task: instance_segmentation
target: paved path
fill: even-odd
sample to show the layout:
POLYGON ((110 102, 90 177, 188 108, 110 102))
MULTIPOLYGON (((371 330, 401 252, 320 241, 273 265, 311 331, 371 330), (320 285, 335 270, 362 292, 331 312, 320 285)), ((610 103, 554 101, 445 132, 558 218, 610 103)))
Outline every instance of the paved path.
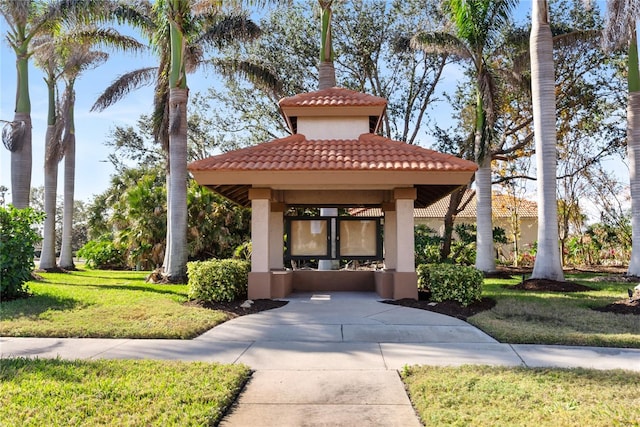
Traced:
POLYGON ((0 356, 57 357, 68 359, 85 358, 196 360, 246 364, 256 371, 233 410, 221 424, 227 426, 265 426, 338 425, 403 426, 420 425, 409 402, 397 372, 404 366, 413 364, 444 365, 478 364, 541 367, 581 367, 601 369, 624 369, 640 371, 640 349, 628 349, 502 344, 463 321, 436 313, 380 303, 376 294, 331 292, 326 294, 294 294, 285 307, 231 320, 192 340, 74 339, 0 338, 0 356))

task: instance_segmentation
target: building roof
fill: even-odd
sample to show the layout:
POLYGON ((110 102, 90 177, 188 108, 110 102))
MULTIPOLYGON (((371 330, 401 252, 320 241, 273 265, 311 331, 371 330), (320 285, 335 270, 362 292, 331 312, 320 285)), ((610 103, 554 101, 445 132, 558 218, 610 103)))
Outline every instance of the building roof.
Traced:
POLYGON ((309 191, 318 199, 318 191, 323 192, 325 203, 337 203, 343 206, 376 206, 388 200, 388 192, 400 188, 416 188, 415 207, 428 206, 462 185, 466 185, 477 168, 475 163, 452 156, 376 135, 376 130, 387 104, 386 99, 341 88, 334 87, 281 99, 279 103, 283 115, 293 135, 193 162, 188 167, 197 182, 244 206, 250 206, 249 188, 268 188, 285 193, 286 200, 295 200, 292 192, 309 191), (305 122, 317 122, 315 118, 334 118, 342 124, 345 117, 368 118, 370 132, 348 139, 308 139, 297 131, 298 118, 304 118, 305 122), (361 194, 359 203, 349 197, 340 197, 336 194, 325 195, 338 190, 361 194))
POLYGON ((442 153, 371 134, 363 134, 356 140, 307 140, 303 134, 297 134, 211 157, 191 163, 188 169, 192 171, 313 171, 353 171, 357 170, 400 171, 473 171, 477 169, 475 163, 442 153))
POLYGON ((335 87, 296 95, 290 97, 282 98, 279 102, 280 107, 321 107, 330 106, 334 107, 339 106, 387 106, 387 101, 383 98, 372 95, 354 91, 344 88, 335 87))
MULTIPOLYGON (((517 212, 517 215, 521 218, 537 218, 538 215, 536 202, 520 198, 514 200, 513 196, 504 194, 494 193, 492 199, 492 216, 496 218, 510 218, 513 212, 517 212)), ((450 195, 448 195, 427 207, 414 209, 414 218, 443 218, 446 214, 450 200, 450 195)), ((463 202, 470 197, 472 198, 465 208, 456 217, 461 218, 475 219, 477 215, 475 192, 471 190, 467 190, 463 199, 463 202)), ((383 211, 379 208, 360 208, 351 210, 351 214, 355 216, 381 216, 383 211)))

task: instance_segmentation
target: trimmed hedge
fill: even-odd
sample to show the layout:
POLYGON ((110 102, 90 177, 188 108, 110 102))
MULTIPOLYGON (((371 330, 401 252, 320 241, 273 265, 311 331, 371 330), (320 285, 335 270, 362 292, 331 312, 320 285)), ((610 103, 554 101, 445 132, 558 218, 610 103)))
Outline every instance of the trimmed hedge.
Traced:
POLYGON ((422 264, 417 267, 418 281, 418 286, 420 290, 427 290, 431 292, 430 301, 439 302, 450 300, 456 301, 466 306, 473 302, 481 299, 482 289, 484 278, 482 272, 472 267, 459 265, 447 264, 422 264))
POLYGON ((228 259, 215 259, 207 261, 199 261, 187 263, 188 284, 188 295, 190 299, 208 302, 221 302, 225 301, 229 302, 246 297, 247 293, 248 279, 248 274, 250 270, 250 263, 244 260, 228 259))

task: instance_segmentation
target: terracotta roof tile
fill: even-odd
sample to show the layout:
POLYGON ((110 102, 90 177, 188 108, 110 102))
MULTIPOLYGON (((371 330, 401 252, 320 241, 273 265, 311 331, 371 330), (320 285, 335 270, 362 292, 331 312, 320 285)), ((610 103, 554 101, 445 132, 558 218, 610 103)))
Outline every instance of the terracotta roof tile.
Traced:
POLYGON ((334 88, 325 89, 317 91, 299 94, 281 99, 279 102, 280 107, 321 106, 385 106, 388 102, 383 98, 358 92, 343 88, 333 87, 334 88))
POLYGON ((449 155, 371 134, 363 134, 356 140, 306 140, 304 135, 296 134, 285 138, 279 139, 197 161, 189 165, 189 170, 250 171, 336 170, 383 170, 406 171, 426 170, 433 171, 476 171, 476 165, 472 162, 449 155))

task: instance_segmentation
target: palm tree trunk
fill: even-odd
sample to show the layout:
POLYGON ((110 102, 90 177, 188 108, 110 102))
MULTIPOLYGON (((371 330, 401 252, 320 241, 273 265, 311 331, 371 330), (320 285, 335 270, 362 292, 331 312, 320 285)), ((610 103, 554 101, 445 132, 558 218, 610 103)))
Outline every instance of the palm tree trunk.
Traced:
POLYGON ((476 259, 476 268, 481 271, 486 272, 490 272, 495 271, 495 254, 493 240, 492 213, 491 161, 490 154, 486 154, 475 174, 476 190, 477 229, 476 240, 477 244, 476 259))
POLYGON ((39 268, 43 270, 50 270, 56 268, 56 253, 55 249, 56 237, 56 206, 57 186, 58 164, 57 155, 53 154, 56 149, 56 125, 48 125, 46 136, 45 152, 44 201, 45 218, 43 230, 42 250, 39 268))
MULTIPOLYGON (((319 2, 321 9, 321 51, 319 67, 319 90, 331 88, 336 86, 336 78, 332 55, 331 26, 331 19, 332 13, 331 8, 332 0, 320 0, 319 2)), ((319 260, 318 269, 323 271, 330 270, 337 270, 339 267, 339 260, 319 260)), ((325 216, 338 216, 338 208, 320 208, 320 215, 325 216)), ((334 254, 337 243, 336 240, 335 229, 332 227, 331 238, 331 253, 334 254)))
POLYGON ((536 257, 531 277, 555 280, 565 280, 560 260, 558 229, 558 219, 556 193, 556 117, 555 82, 552 35, 549 23, 548 5, 546 0, 532 1, 532 26, 530 40, 532 95, 538 192, 538 244, 536 257))
POLYGON ((188 89, 176 88, 170 88, 170 115, 171 119, 169 151, 170 165, 170 178, 168 208, 170 215, 169 223, 171 228, 170 251, 168 269, 165 273, 169 281, 176 282, 183 282, 186 278, 186 264, 188 257, 187 233, 187 113, 188 89))
POLYGON ((15 113, 14 118, 14 122, 20 122, 24 123, 24 134, 21 136, 16 148, 11 153, 11 183, 12 203, 14 207, 21 209, 29 207, 32 169, 32 126, 30 113, 15 113))
POLYGON ((334 0, 318 0, 321 8, 321 48, 319 68, 319 90, 330 88, 336 86, 336 81, 335 70, 333 62, 332 40, 331 27, 332 10, 331 7, 334 0))
POLYGON ((632 251, 627 274, 631 276, 640 276, 640 177, 637 172, 637 168, 640 163, 640 72, 638 66, 638 53, 637 38, 631 40, 629 47, 629 70, 628 77, 629 89, 627 111, 627 147, 629 162, 632 220, 632 251))
MULTIPOLYGON (((75 178, 75 155, 76 147, 75 130, 73 114, 74 103, 71 99, 67 114, 66 123, 69 134, 65 135, 64 148, 65 152, 64 175, 64 187, 63 191, 64 195, 63 227, 62 234, 62 245, 59 263, 60 267, 69 270, 75 269, 73 258, 73 246, 72 248, 73 228, 74 200, 75 178)), ((70 95, 73 96, 73 88, 70 95)))

